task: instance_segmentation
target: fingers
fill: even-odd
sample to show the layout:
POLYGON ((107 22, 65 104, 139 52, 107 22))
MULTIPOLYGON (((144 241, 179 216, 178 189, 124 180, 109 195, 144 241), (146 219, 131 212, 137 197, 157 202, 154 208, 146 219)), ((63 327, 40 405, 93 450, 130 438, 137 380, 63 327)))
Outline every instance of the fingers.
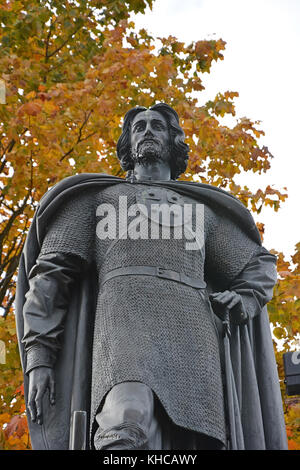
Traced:
POLYGON ((211 301, 213 305, 214 311, 221 319, 225 319, 226 312, 230 312, 230 316, 235 315, 234 309, 237 305, 241 303, 241 296, 233 291, 226 291, 214 293, 209 296, 211 301))
POLYGON ((235 306, 240 303, 240 296, 236 295, 229 303, 227 306, 228 309, 232 309, 235 306))
POLYGON ((42 399, 45 392, 45 389, 41 389, 37 394, 35 399, 36 409, 36 413, 37 423, 41 425, 43 421, 43 416, 42 403, 42 399))
POLYGON ((55 382, 54 377, 51 377, 50 380, 50 403, 51 405, 55 405, 56 392, 55 387, 55 382))
POLYGON ((214 299, 215 298, 221 294, 223 293, 217 292, 209 294, 209 297, 214 299))
POLYGON ((37 389, 35 388, 33 389, 32 389, 29 395, 29 400, 28 407, 30 414, 31 419, 34 423, 36 421, 37 415, 36 410, 35 397, 37 393, 37 389))
POLYGON ((213 301, 213 302, 217 302, 223 305, 227 305, 235 296, 236 295, 234 292, 228 291, 224 291, 224 292, 212 294, 210 296, 213 301))
POLYGON ((28 406, 32 422, 37 422, 38 424, 42 424, 43 415, 42 404, 42 399, 46 389, 47 388, 43 386, 41 387, 36 387, 32 389, 28 406))

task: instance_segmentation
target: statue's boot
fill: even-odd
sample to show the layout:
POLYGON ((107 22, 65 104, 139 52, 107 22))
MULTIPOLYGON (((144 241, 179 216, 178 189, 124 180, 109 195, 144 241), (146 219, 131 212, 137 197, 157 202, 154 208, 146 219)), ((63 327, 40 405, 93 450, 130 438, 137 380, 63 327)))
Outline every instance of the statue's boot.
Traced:
POLYGON ((121 425, 108 428, 103 430, 99 427, 95 435, 94 440, 94 445, 97 450, 132 450, 130 449, 140 450, 147 449, 147 444, 148 440, 146 434, 141 427, 137 426, 133 423, 122 423, 121 425))
POLYGON ((154 414, 154 398, 152 390, 145 384, 138 382, 124 382, 113 387, 106 396, 102 409, 96 416, 96 420, 99 426, 94 435, 94 445, 96 450, 130 450, 161 449, 161 432, 154 414))

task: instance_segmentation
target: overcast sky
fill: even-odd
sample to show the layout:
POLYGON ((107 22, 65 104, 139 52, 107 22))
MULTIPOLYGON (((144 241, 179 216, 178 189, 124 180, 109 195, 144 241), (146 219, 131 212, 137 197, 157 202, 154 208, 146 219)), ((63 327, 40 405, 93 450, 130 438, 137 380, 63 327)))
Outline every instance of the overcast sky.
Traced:
POLYGON ((240 95, 236 100, 236 118, 246 117, 262 121, 261 127, 267 135, 260 141, 261 145, 267 145, 274 156, 271 169, 264 175, 244 174, 236 180, 239 184, 246 184, 252 189, 263 188, 269 184, 279 189, 287 186, 289 197, 277 213, 267 207, 254 219, 265 223, 266 231, 264 245, 269 249, 273 248, 288 255, 293 254, 295 244, 300 241, 300 213, 299 209, 300 163, 299 139, 300 79, 300 0, 155 0, 152 13, 149 9, 146 15, 136 15, 135 20, 138 29, 143 27, 155 36, 165 36, 172 35, 187 43, 201 39, 221 38, 227 43, 223 61, 214 64, 210 73, 203 76, 206 89, 199 94, 200 105, 215 97, 218 92, 229 90, 238 91, 240 95))

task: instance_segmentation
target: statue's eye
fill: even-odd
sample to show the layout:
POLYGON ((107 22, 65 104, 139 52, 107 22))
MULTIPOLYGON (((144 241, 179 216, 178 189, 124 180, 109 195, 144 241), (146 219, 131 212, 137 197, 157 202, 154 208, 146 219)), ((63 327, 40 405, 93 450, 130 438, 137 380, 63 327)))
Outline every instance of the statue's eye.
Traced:
POLYGON ((142 123, 138 123, 134 126, 134 130, 135 132, 139 132, 141 131, 145 128, 145 124, 141 122, 142 123))
POLYGON ((142 124, 136 124, 138 125, 134 126, 134 132, 140 132, 144 130, 145 126, 142 124))

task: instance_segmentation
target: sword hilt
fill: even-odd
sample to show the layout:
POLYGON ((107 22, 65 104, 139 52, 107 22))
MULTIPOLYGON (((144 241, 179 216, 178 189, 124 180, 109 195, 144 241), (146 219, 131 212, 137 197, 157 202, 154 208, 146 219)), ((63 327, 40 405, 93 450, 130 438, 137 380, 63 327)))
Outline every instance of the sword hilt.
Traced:
POLYGON ((228 309, 225 309, 225 316, 223 321, 222 319, 223 329, 223 334, 229 338, 230 338, 231 334, 230 323, 230 313, 228 309))

